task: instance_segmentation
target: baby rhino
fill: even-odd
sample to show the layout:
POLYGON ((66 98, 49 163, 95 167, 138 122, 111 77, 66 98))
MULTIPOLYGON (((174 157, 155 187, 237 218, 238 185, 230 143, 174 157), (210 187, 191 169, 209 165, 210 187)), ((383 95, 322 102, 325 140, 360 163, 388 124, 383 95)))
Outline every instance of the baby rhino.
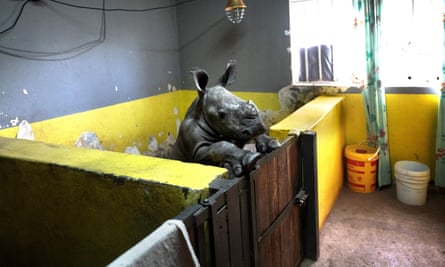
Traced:
POLYGON ((270 152, 281 145, 266 134, 266 129, 262 121, 257 108, 251 101, 245 101, 230 93, 225 87, 233 83, 236 77, 236 61, 230 61, 218 84, 212 87, 207 88, 208 76, 205 70, 199 69, 192 71, 193 79, 197 88, 198 96, 190 106, 180 127, 173 153, 173 158, 181 160, 225 167, 235 176, 239 176, 252 170, 262 153, 270 152), (244 150, 244 145, 254 139, 255 141, 256 152, 244 150))

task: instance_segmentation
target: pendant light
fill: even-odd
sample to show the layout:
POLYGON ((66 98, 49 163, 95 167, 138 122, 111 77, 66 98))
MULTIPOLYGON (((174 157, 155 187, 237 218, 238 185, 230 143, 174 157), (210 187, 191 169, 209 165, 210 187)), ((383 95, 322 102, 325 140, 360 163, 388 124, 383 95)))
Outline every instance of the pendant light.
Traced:
POLYGON ((244 16, 245 12, 245 9, 248 7, 244 4, 243 0, 228 0, 228 2, 225 8, 226 15, 229 20, 233 23, 235 24, 239 24, 242 20, 244 16))

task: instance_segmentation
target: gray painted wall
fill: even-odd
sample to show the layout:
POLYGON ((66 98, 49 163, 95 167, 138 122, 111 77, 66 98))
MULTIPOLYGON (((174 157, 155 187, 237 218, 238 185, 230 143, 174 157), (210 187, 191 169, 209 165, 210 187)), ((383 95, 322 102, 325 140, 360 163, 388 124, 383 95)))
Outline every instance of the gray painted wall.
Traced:
MULTIPOLYGON (((231 87, 241 91, 275 91, 291 82, 289 55, 286 50, 290 42, 283 32, 289 28, 288 1, 273 1, 267 0, 245 1, 248 7, 245 19, 242 24, 234 25, 227 20, 224 13, 225 0, 198 0, 186 3, 174 8, 143 12, 105 12, 106 28, 104 41, 99 41, 103 18, 101 11, 80 9, 61 5, 44 0, 37 3, 31 2, 25 6, 22 16, 13 30, 0 35, 0 129, 13 126, 15 119, 33 122, 163 93, 176 89, 194 89, 188 71, 193 67, 204 67, 210 74, 213 83, 223 71, 227 60, 236 59, 239 63, 238 81, 231 87)), ((106 8, 142 9, 173 4, 175 0, 106 0, 106 8)), ((0 0, 0 31, 11 25, 18 14, 23 1, 0 0)), ((66 2, 97 7, 101 7, 102 0, 67 1, 66 2)))
POLYGON ((273 92, 277 91, 282 87, 291 83, 290 54, 286 51, 290 44, 290 38, 283 33, 289 29, 289 10, 288 1, 284 0, 277 1, 265 0, 245 0, 247 7, 245 18, 241 24, 235 25, 228 21, 223 10, 227 1, 223 0, 199 0, 177 8, 178 34, 181 68, 182 88, 194 88, 189 72, 191 67, 202 67, 210 74, 210 83, 215 82, 223 71, 226 63, 230 58, 238 61, 238 78, 231 88, 241 91, 260 91, 273 92))
MULTIPOLYGON (((0 53, 0 126, 3 128, 11 126, 11 121, 17 117, 21 120, 25 119, 32 122, 78 112, 167 92, 173 86, 177 88, 179 83, 179 58, 177 44, 176 12, 174 8, 145 12, 106 12, 106 35, 104 41, 83 54, 65 53, 55 56, 39 57, 39 60, 31 60, 0 53), (63 60, 52 60, 74 56, 63 60)), ((42 0, 40 3, 28 3, 14 30, 0 36, 0 45, 32 51, 46 51, 51 52, 67 50, 99 38, 101 26, 102 12, 69 7, 42 0)), ((23 1, 0 0, 0 29, 5 29, 13 22, 23 1)), ((106 0, 106 8, 120 7, 136 9, 154 7, 174 3, 174 1, 160 0, 156 1, 134 0, 128 1, 106 0)), ((103 1, 65 1, 72 3, 100 7, 103 1)), ((36 58, 37 53, 21 53, 0 47, 1 52, 8 51, 20 56, 36 58)))

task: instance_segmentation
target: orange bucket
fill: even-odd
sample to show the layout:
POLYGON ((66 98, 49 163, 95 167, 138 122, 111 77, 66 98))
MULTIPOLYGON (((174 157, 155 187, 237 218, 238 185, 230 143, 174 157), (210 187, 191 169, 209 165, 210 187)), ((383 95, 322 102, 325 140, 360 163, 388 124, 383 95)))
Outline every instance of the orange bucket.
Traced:
POLYGON ((348 186, 352 191, 364 193, 374 192, 376 188, 376 177, 377 165, 379 149, 365 145, 360 144, 358 145, 349 145, 345 147, 345 153, 347 173, 348 186))

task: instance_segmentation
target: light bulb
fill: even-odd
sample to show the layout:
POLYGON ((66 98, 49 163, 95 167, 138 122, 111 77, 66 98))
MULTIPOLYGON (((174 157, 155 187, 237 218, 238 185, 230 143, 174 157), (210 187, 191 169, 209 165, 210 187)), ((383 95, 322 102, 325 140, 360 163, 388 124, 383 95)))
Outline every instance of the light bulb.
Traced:
POLYGON ((242 20, 244 16, 245 10, 245 8, 233 8, 235 9, 227 10, 226 11, 226 15, 229 20, 233 23, 235 24, 239 24, 242 20))
POLYGON ((228 0, 228 2, 225 8, 226 15, 229 20, 233 23, 235 24, 239 24, 242 20, 244 16, 246 7, 247 7, 242 0, 228 0))

